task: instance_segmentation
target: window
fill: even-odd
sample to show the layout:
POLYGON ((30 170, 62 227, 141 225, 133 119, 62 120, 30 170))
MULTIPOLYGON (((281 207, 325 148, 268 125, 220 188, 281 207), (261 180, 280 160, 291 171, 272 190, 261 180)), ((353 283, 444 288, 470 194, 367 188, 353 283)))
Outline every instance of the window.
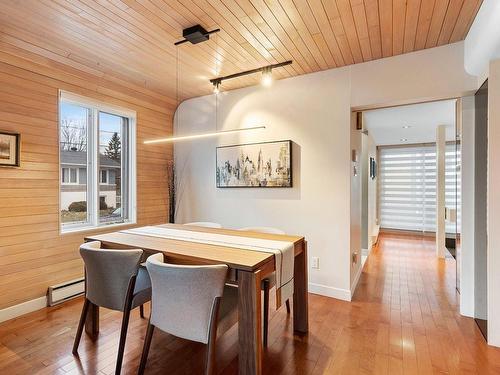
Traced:
MULTIPOLYGON (((392 147, 381 147, 379 153, 379 211, 380 223, 382 228, 425 232, 436 232, 436 148, 434 144, 424 146, 392 147)), ((455 151, 455 144, 449 144, 446 149, 445 206, 454 208, 459 203, 460 195, 456 188, 456 163, 455 156, 459 158, 455 151)), ((447 233, 456 233, 456 224, 447 223, 446 228, 447 233)))
POLYGON ((100 173, 100 183, 103 184, 107 184, 108 182, 108 171, 106 170, 101 170, 100 173))
POLYGON ((59 106, 61 183, 60 194, 61 232, 87 229, 105 225, 135 222, 135 113, 130 111, 107 106, 82 97, 61 91, 59 106))
POLYGON ((77 184, 78 182, 77 175, 78 177, 78 169, 76 168, 62 168, 61 175, 61 182, 64 184, 77 184))

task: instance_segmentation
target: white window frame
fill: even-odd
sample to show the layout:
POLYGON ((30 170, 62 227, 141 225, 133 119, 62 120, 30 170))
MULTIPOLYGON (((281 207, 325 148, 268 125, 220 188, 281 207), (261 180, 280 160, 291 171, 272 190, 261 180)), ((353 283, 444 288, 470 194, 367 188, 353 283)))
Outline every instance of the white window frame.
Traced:
POLYGON ((107 169, 101 169, 99 173, 99 184, 102 185, 109 185, 109 170, 107 169), (106 182, 102 182, 102 173, 104 172, 106 176, 106 182))
MULTIPOLYGON (((137 200, 136 196, 137 192, 136 151, 136 120, 137 116, 135 111, 112 105, 109 105, 93 99, 61 90, 59 92, 59 103, 63 102, 88 108, 90 112, 89 120, 91 121, 88 133, 87 156, 87 183, 91 188, 87 188, 89 193, 87 197, 87 202, 88 222, 84 223, 64 223, 60 222, 60 234, 92 230, 97 228, 130 225, 135 224, 137 220, 137 200), (98 122, 99 112, 104 112, 115 115, 128 118, 128 163, 127 167, 129 176, 128 181, 128 218, 122 222, 116 223, 99 223, 99 189, 100 181, 99 148, 98 146, 99 136, 98 122)), ((62 174, 61 159, 59 165, 60 174, 62 174)), ((59 177, 59 183, 62 187, 62 176, 59 177)), ((58 198, 61 199, 61 186, 58 198)), ((59 109, 59 118, 60 120, 61 114, 59 109)), ((59 209, 61 213, 61 203, 59 209)))
POLYGON ((63 185, 78 185, 79 183, 79 168, 77 167, 61 167, 61 176, 60 183, 63 185), (69 176, 69 182, 64 182, 63 179, 63 170, 66 169, 67 169, 69 173, 68 178, 69 176), (71 169, 76 170, 76 182, 71 182, 71 169))

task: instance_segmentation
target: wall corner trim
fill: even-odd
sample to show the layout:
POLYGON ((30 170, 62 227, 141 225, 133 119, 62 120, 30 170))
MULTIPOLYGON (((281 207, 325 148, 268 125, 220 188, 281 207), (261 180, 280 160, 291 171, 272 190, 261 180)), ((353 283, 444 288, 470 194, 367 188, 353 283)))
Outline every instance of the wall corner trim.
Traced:
POLYGON ((335 288, 335 287, 309 282, 308 286, 310 293, 324 296, 342 300, 347 301, 351 301, 351 292, 347 289, 335 288))
POLYGON ((0 323, 23 315, 32 312, 42 309, 47 307, 47 297, 43 296, 38 298, 21 303, 16 305, 10 306, 1 310, 0 311, 0 323))
POLYGON ((353 296, 358 283, 364 266, 363 263, 358 269, 351 286, 350 292, 350 296, 351 296, 350 300, 352 300, 352 296, 353 296))

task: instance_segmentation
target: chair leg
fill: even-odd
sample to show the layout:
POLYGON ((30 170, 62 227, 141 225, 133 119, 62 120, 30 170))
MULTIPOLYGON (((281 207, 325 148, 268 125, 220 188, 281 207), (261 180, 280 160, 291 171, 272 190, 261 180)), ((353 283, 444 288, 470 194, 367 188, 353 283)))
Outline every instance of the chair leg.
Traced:
POLYGON ((291 311, 290 306, 290 302, 288 298, 286 301, 286 306, 287 314, 290 314, 291 311))
POLYGON ((130 314, 130 309, 126 309, 123 314, 121 330, 120 337, 116 366, 115 375, 119 375, 121 371, 121 369, 123 358, 127 332, 130 314))
POLYGON ((144 374, 144 371, 147 363, 147 359, 153 334, 154 332, 154 325, 152 325, 149 321, 148 324, 142 353, 140 364, 138 372, 138 375, 140 375, 144 374))
POLYGON ((209 336, 207 344, 206 361, 205 375, 212 375, 215 373, 216 345, 216 341, 218 322, 220 303, 221 305, 221 297, 216 297, 213 304, 212 313, 210 321, 210 325, 209 336))
POLYGON ((264 310, 263 315, 263 346, 267 348, 268 342, 269 318, 269 295, 270 287, 269 280, 264 280, 263 283, 264 298, 263 299, 263 306, 264 310))
POLYGON ((140 305, 140 316, 143 320, 145 318, 144 313, 144 305, 140 305))
POLYGON ((115 375, 120 375, 122 365, 127 332, 130 315, 131 310, 132 306, 133 292, 135 284, 135 276, 133 276, 129 282, 127 294, 125 299, 121 329, 118 351, 117 359, 116 364, 115 375))
POLYGON ((87 314, 89 309, 90 301, 86 298, 85 298, 79 323, 76 334, 73 348, 72 353, 75 355, 77 355, 79 345, 84 327, 87 314))

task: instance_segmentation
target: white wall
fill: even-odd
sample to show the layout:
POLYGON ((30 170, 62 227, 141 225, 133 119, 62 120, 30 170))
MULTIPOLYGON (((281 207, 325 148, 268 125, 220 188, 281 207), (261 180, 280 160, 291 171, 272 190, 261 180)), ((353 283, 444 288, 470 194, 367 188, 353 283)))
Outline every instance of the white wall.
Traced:
MULTIPOLYGON (((362 133, 356 129, 356 114, 351 112, 350 135, 350 145, 351 149, 356 151, 356 161, 351 161, 350 182, 351 186, 348 194, 350 193, 350 274, 350 280, 349 289, 351 298, 353 294, 361 273, 362 265, 362 203, 363 199, 362 192, 363 161, 362 144, 362 133)), ((343 250, 346 252, 347 248, 343 250)))
POLYGON ((495 59, 500 58, 500 1, 496 0, 484 0, 468 33, 464 43, 465 47, 465 56, 464 63, 466 71, 478 77, 481 85, 487 76, 490 61, 495 59))
MULTIPOLYGON (((368 244, 368 249, 370 252, 373 245, 374 239, 378 234, 377 211, 377 190, 378 176, 377 173, 375 179, 368 178, 368 233, 369 237, 368 244)), ((372 136, 368 133, 367 140, 367 153, 368 159, 371 157, 375 159, 378 164, 377 155, 377 148, 372 136)))
MULTIPOLYGON (((175 145, 175 162, 179 167, 184 186, 178 212, 178 222, 201 220, 217 221, 226 227, 235 228, 247 226, 270 226, 280 228, 287 232, 305 235, 308 241, 310 255, 320 256, 320 270, 310 270, 311 290, 346 299, 350 297, 349 268, 349 207, 350 171, 349 120, 350 113, 349 96, 349 69, 338 69, 276 82, 270 90, 256 87, 219 94, 219 130, 266 124, 266 130, 245 133, 191 143, 179 143, 175 145), (293 188, 273 189, 215 189, 215 146, 283 139, 291 139, 294 143, 292 150, 293 172, 293 188), (182 172, 183 164, 187 161, 186 169, 182 172), (304 87, 309 94, 304 95, 304 87)), ((178 111, 180 129, 176 130, 177 135, 214 130, 214 95, 184 102, 178 111)))
POLYGON ((496 346, 500 346, 500 253, 498 249, 500 242, 500 195, 497 190, 500 185, 500 137, 500 59, 490 62, 488 84, 488 163, 487 206, 487 233, 488 238, 487 251, 487 289, 488 311, 488 343, 496 346))
POLYGON ((377 176, 374 180, 370 178, 370 158, 377 160, 376 149, 376 145, 370 132, 362 134, 362 179, 363 177, 362 186, 362 237, 363 235, 362 241, 363 255, 368 255, 373 244, 373 239, 377 226, 376 218, 377 190, 377 176))
MULTIPOLYGON (((351 108, 413 102, 431 98, 457 97, 476 88, 476 79, 466 74, 463 68, 463 43, 450 45, 362 64, 305 75, 275 82, 271 88, 252 87, 219 94, 218 129, 240 128, 253 125, 266 124, 266 130, 197 141, 175 144, 175 159, 177 168, 183 178, 178 218, 179 222, 203 220, 218 221, 225 226, 235 228, 252 225, 276 226, 290 233, 304 234, 309 242, 309 256, 320 256, 320 270, 309 269, 310 291, 344 299, 351 298, 351 280, 356 280, 361 261, 354 267, 350 266, 353 251, 361 254, 360 245, 351 246, 350 227, 351 220, 358 221, 361 216, 352 219, 350 209, 350 179, 351 173, 350 114, 351 108), (294 140, 294 187, 290 189, 215 189, 215 146, 222 145, 284 139, 294 140)), ((214 95, 183 101, 176 113, 176 135, 215 130, 214 95)))
POLYGON ((477 85, 477 79, 465 72, 463 63, 464 55, 463 42, 453 44, 355 65, 351 66, 352 76, 351 106, 357 108, 370 108, 400 104, 418 103, 424 101, 458 97, 475 92, 477 85))

